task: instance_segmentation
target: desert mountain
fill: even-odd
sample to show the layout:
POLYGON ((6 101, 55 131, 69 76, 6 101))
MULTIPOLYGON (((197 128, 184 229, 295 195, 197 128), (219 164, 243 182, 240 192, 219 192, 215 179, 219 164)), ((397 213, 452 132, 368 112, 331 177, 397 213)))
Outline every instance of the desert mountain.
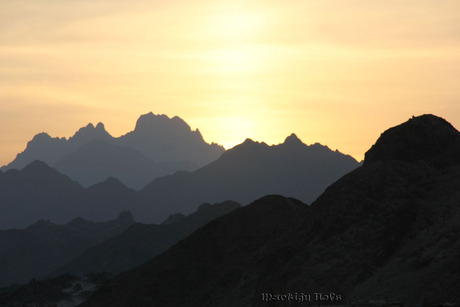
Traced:
POLYGON ((16 159, 1 169, 5 171, 9 169, 21 169, 35 160, 40 160, 62 172, 86 187, 103 181, 109 177, 116 177, 129 187, 139 189, 158 176, 166 175, 178 170, 194 170, 215 160, 224 152, 224 148, 216 144, 207 144, 198 130, 192 131, 189 125, 178 117, 169 118, 165 115, 156 115, 149 113, 139 117, 134 130, 118 138, 112 137, 106 130, 102 123, 95 125, 89 124, 78 131, 71 138, 53 138, 45 133, 38 134, 28 143, 26 149, 17 155, 16 159))
POLYGON ((136 269, 121 274, 106 284, 82 306, 168 306, 268 306, 264 298, 279 306, 290 306, 294 300, 304 299, 316 304, 345 303, 349 300, 386 299, 390 302, 426 305, 460 301, 460 205, 460 133, 442 118, 424 114, 383 133, 376 143, 366 154, 364 165, 341 178, 329 187, 310 207, 295 200, 279 196, 267 196, 209 223, 162 254, 136 269), (322 293, 323 301, 319 302, 316 293, 322 293))
POLYGON ((56 276, 65 274, 80 275, 99 272, 106 272, 112 274, 117 274, 140 265, 164 251, 171 246, 189 235, 198 228, 204 225, 214 219, 230 212, 241 206, 237 202, 227 201, 219 204, 202 204, 197 211, 187 216, 179 214, 172 215, 163 223, 159 225, 135 223, 123 232, 87 250, 71 261, 52 273, 51 275, 56 276))
POLYGON ((101 278, 105 279, 113 274, 138 266, 166 249, 208 222, 241 207, 238 203, 228 201, 218 204, 202 204, 197 211, 187 216, 180 214, 173 215, 160 225, 135 223, 130 212, 122 212, 115 221, 97 223, 78 218, 64 225, 58 225, 42 220, 22 230, 0 231, 0 260, 2 264, 0 283, 0 306, 15 306, 25 304, 53 304, 75 306, 72 302, 79 302, 95 289, 101 278), (2 288, 1 287, 13 282, 29 281, 23 285, 17 284, 2 288), (57 267, 70 259, 72 260, 56 270, 57 267), (45 276, 57 276, 50 279, 41 279, 45 276), (86 250, 76 257, 84 248, 86 250), (54 273, 46 270, 54 269, 54 273))
POLYGON ((293 133, 281 144, 271 146, 248 139, 243 143, 225 152, 220 158, 204 167, 192 172, 178 172, 173 175, 161 177, 156 179, 139 192, 141 201, 152 206, 157 218, 164 219, 167 215, 161 211, 165 209, 188 214, 192 209, 190 203, 200 204, 206 202, 214 203, 230 199, 246 204, 268 194, 278 194, 297 198, 309 204, 323 192, 326 187, 345 174, 359 166, 358 162, 350 156, 331 150, 327 147, 317 143, 309 146, 301 142, 293 133))
MULTIPOLYGON (((77 216, 91 220, 101 221, 110 219, 122 210, 130 210, 142 223, 159 223, 174 213, 191 214, 201 203, 219 203, 230 199, 246 204, 264 195, 275 193, 297 198, 308 203, 312 201, 330 184, 346 173, 358 166, 358 162, 351 157, 318 144, 308 146, 302 143, 295 135, 290 135, 283 144, 273 146, 248 140, 226 152, 217 160, 193 172, 182 171, 156 179, 139 192, 130 189, 117 179, 111 177, 102 182, 86 188, 43 162, 35 161, 21 170, 11 169, 0 175, 0 229, 24 227, 39 219, 49 219, 57 223, 63 223, 77 216)), ((111 172, 131 174, 133 181, 139 173, 139 177, 148 173, 148 168, 142 166, 144 160, 138 155, 129 155, 133 150, 126 148, 118 149, 118 145, 110 144, 100 141, 91 141, 76 151, 83 156, 101 157, 96 160, 91 159, 84 163, 90 168, 75 169, 81 179, 88 178, 89 174, 102 179, 104 170, 109 170, 117 160, 122 159, 133 168, 114 168, 111 172), (124 158, 123 152, 136 159, 124 158)), ((77 161, 72 154, 68 156, 69 161, 77 161)))
POLYGON ((136 193, 122 184, 119 180, 110 178, 103 182, 86 189, 76 182, 40 161, 35 161, 21 170, 12 169, 5 172, 0 178, 0 229, 17 228, 22 228, 40 219, 52 220, 56 223, 64 223, 78 216, 92 220, 101 221, 111 219, 118 212, 131 208, 136 198, 136 193))
POLYGON ((42 278, 54 270, 75 258, 75 256, 94 245, 99 244, 109 238, 121 233, 135 222, 130 212, 121 212, 116 220, 104 222, 90 222, 78 217, 63 225, 58 225, 46 220, 39 221, 22 230, 13 229, 9 230, 0 230, 0 279, 0 286, 5 286, 14 283, 24 283, 33 278, 42 278))

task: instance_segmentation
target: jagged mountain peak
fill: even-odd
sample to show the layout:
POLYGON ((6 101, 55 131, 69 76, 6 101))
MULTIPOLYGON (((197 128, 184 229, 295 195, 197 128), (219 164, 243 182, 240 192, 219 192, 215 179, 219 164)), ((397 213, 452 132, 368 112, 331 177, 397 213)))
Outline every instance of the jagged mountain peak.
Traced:
POLYGON ((413 161, 431 158, 448 151, 455 146, 459 146, 460 138, 460 133, 448 122, 442 118, 428 114, 416 117, 413 117, 404 123, 386 130, 379 138, 373 146, 366 152, 365 156, 364 165, 379 161, 396 160, 409 161, 413 161))
POLYGON ((107 140, 112 139, 112 137, 105 129, 105 127, 103 123, 99 122, 96 126, 96 127, 91 123, 90 122, 87 126, 80 128, 70 139, 69 137, 69 141, 79 143, 84 143, 93 140, 107 140))
POLYGON ((295 133, 293 133, 287 137, 284 142, 284 144, 303 144, 301 140, 299 139, 295 133))
POLYGON ((40 160, 34 160, 23 168, 20 172, 27 174, 34 174, 41 175, 53 173, 53 174, 57 174, 61 175, 58 171, 53 168, 46 163, 40 160))
POLYGON ((45 132, 42 132, 37 134, 33 137, 32 141, 36 141, 43 140, 51 139, 51 136, 45 132))
POLYGON ((99 122, 96 126, 95 128, 98 130, 104 130, 105 132, 105 127, 103 123, 101 122, 99 122))
POLYGON ((183 130, 187 132, 191 132, 191 128, 184 120, 177 116, 170 118, 164 114, 155 114, 150 112, 140 116, 136 123, 135 132, 141 132, 145 131, 149 132, 158 130, 160 131, 166 127, 173 127, 183 130))

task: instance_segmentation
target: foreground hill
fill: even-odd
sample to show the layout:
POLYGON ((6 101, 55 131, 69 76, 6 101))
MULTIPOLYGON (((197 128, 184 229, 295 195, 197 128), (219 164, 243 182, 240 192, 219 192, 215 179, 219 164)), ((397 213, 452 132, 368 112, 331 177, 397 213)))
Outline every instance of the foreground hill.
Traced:
POLYGON ((45 133, 37 134, 27 145, 26 149, 21 153, 10 163, 2 168, 5 171, 11 169, 21 169, 35 160, 40 160, 62 172, 86 187, 100 182, 110 177, 116 177, 129 187, 139 189, 157 177, 172 173, 178 170, 194 170, 215 160, 224 152, 224 148, 216 144, 207 144, 198 130, 192 130, 188 124, 178 117, 169 118, 165 115, 156 115, 149 113, 140 116, 133 131, 117 138, 111 136, 106 130, 102 122, 96 125, 90 124, 80 129, 71 138, 53 138, 45 133))
POLYGON ((308 203, 316 199, 325 189, 330 184, 359 165, 357 161, 350 156, 331 150, 325 146, 318 144, 307 146, 293 134, 281 144, 271 146, 248 139, 243 143, 225 152, 219 159, 200 169, 193 172, 178 172, 173 175, 158 178, 141 190, 140 195, 141 201, 153 204, 159 210, 154 212, 160 217, 166 217, 159 211, 163 208, 172 208, 178 212, 187 213, 191 212, 190 203, 218 202, 230 199, 246 204, 268 194, 278 194, 296 198, 308 203))
POLYGON ((295 200, 278 196, 268 196, 211 222, 157 257, 135 269, 120 275, 106 284, 82 306, 266 306, 270 304, 263 299, 271 298, 277 306, 289 306, 294 298, 288 294, 303 293, 303 298, 317 304, 315 293, 329 294, 321 304, 344 303, 348 300, 385 299, 413 304, 435 304, 449 302, 460 302, 460 226, 460 133, 443 119, 430 115, 423 115, 386 131, 366 154, 364 165, 345 176, 329 187, 310 207, 295 200))

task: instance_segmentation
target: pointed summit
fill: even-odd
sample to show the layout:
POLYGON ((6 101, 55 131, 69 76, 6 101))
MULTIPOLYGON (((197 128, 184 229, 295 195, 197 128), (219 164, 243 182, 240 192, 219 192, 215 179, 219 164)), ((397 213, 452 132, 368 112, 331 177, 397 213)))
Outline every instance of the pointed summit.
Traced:
POLYGON ((34 160, 29 164, 25 166, 22 170, 23 172, 32 173, 41 173, 48 172, 52 170, 54 172, 55 170, 51 168, 48 164, 40 160, 34 160))
POLYGON ((296 145, 305 145, 297 136, 295 133, 293 133, 287 137, 284 142, 283 145, 291 145, 289 146, 296 145))
POLYGON ((105 127, 103 123, 101 122, 99 122, 96 127, 96 130, 101 130, 105 131, 105 127))
POLYGON ((206 164, 220 156, 224 151, 223 147, 216 145, 211 145, 205 142, 201 134, 198 130, 193 130, 184 120, 177 116, 170 118, 166 115, 149 113, 140 116, 136 123, 135 130, 117 139, 120 145, 134 148, 146 156, 159 163, 177 161, 184 162, 186 166, 182 169, 195 169, 206 164))
POLYGON ((380 161, 394 160, 411 161, 433 158, 436 156, 447 152, 453 148, 460 146, 460 134, 452 125, 442 118, 432 115, 421 115, 423 116, 413 117, 406 122, 402 124, 387 130, 383 133, 377 141, 365 155, 364 165, 375 162, 380 161))
POLYGON ((96 127, 91 123, 90 123, 85 127, 80 128, 69 140, 70 142, 78 144, 83 144, 90 141, 97 140, 110 141, 108 140, 112 139, 111 135, 106 131, 104 126, 101 122, 99 123, 98 123, 96 127))

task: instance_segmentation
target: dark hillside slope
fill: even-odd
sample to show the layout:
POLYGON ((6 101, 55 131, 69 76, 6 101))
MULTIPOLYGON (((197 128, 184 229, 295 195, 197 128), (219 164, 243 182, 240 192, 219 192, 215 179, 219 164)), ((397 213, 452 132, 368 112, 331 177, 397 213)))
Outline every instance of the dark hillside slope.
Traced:
POLYGON ((52 275, 57 276, 69 273, 77 275, 81 275, 98 272, 106 272, 112 274, 117 274, 121 272, 138 266, 164 251, 175 243, 189 235, 198 228, 210 221, 234 210, 240 206, 237 202, 227 201, 222 203, 212 205, 208 204, 201 205, 197 211, 174 222, 159 225, 153 224, 148 225, 139 223, 134 224, 119 235, 113 237, 87 250, 71 261, 58 269, 52 275))
MULTIPOLYGON (((292 293, 337 293, 344 299, 389 299, 407 303, 434 304, 460 301, 460 159, 460 134, 441 118, 430 115, 414 118, 396 128, 386 131, 367 154, 364 166, 348 174, 332 185, 309 207, 294 200, 275 196, 265 197, 208 224, 164 253, 138 268, 120 275, 105 285, 82 306, 89 306, 262 306, 273 305, 263 301, 261 293, 279 294, 292 293), (416 133, 424 127, 434 127, 421 133, 416 133)), ((276 301, 277 306, 289 306, 289 301, 276 301)), ((317 305, 313 294, 312 302, 317 305)), ((322 305, 334 302, 326 301, 322 305)))
POLYGON ((13 283, 24 283, 33 278, 42 278, 74 258, 77 255, 94 245, 99 244, 109 238, 121 233, 135 222, 130 212, 121 212, 117 219, 104 222, 95 222, 87 221, 81 218, 77 218, 63 225, 58 225, 42 220, 22 230, 0 230, 0 287, 9 285, 13 283))

